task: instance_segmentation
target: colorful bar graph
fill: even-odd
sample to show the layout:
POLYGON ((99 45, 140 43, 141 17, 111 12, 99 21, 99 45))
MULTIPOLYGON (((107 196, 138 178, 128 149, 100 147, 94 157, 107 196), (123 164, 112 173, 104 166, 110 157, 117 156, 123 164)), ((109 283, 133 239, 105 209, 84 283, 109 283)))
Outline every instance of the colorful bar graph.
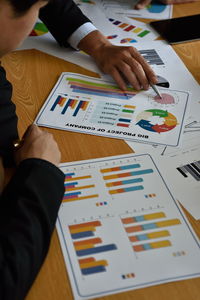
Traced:
POLYGON ((103 176, 103 179, 106 180, 114 179, 119 178, 133 176, 139 175, 143 175, 153 173, 153 170, 151 169, 143 169, 145 170, 133 171, 134 172, 121 173, 105 176, 103 176))
POLYGON ((67 99, 68 98, 63 97, 61 95, 57 96, 57 97, 50 110, 50 111, 54 111, 57 105, 60 105, 58 106, 62 107, 67 99))
POLYGON ((127 233, 132 233, 147 230, 155 229, 165 227, 177 225, 181 224, 180 220, 178 219, 172 219, 168 220, 152 223, 145 224, 141 225, 126 227, 125 229, 127 233))
POLYGON ((132 88, 128 88, 127 91, 123 91, 119 89, 117 85, 108 84, 100 83, 93 82, 76 78, 67 78, 68 83, 73 92, 87 94, 100 96, 120 99, 124 99, 126 100, 131 98, 136 95, 137 91, 132 88))
POLYGON ((139 252, 149 250, 161 248, 166 247, 168 247, 172 245, 170 241, 168 240, 164 240, 162 241, 155 242, 149 243, 147 243, 139 245, 135 245, 134 244, 133 249, 135 252, 139 252))
POLYGON ((67 112, 68 107, 72 107, 70 108, 74 109, 78 101, 78 100, 73 99, 69 99, 66 104, 61 113, 61 114, 65 114, 66 110, 67 112))
POLYGON ((142 190, 145 188, 142 186, 133 186, 131 187, 123 188, 114 190, 110 190, 109 192, 111 195, 116 194, 122 193, 135 191, 142 190))
MULTIPOLYGON (((149 34, 150 32, 149 30, 145 30, 139 27, 137 27, 131 24, 123 23, 121 21, 115 20, 111 18, 110 17, 109 21, 112 22, 113 25, 115 25, 120 28, 124 30, 122 31, 128 32, 132 32, 136 34, 137 34, 138 37, 142 38, 149 34)), ((124 41, 122 40, 121 42, 123 43, 124 41)))
POLYGON ((129 184, 143 182, 143 179, 141 178, 135 178, 137 179, 133 179, 127 180, 117 181, 106 183, 106 185, 107 187, 111 187, 116 186, 129 184))
POLYGON ((132 165, 127 165, 114 167, 102 169, 99 171, 102 173, 114 172, 118 171, 131 169, 136 168, 138 168, 142 165, 138 164, 130 164, 132 165))
POLYGON ((115 244, 110 244, 101 246, 95 247, 93 247, 88 249, 84 249, 82 250, 76 251, 77 256, 83 256, 87 255, 96 254, 103 252, 112 251, 112 250, 116 250, 117 248, 115 244))
POLYGON ((89 258, 84 259, 80 259, 78 260, 80 267, 81 271, 83 275, 88 275, 92 274, 106 271, 106 266, 108 266, 108 262, 106 260, 102 260, 96 261, 95 258, 91 257, 89 258))
POLYGON ((160 238, 168 236, 170 236, 170 235, 169 231, 165 230, 165 231, 152 232, 147 234, 143 234, 131 236, 129 236, 129 240, 132 242, 136 242, 146 240, 160 238))
POLYGON ((166 216, 164 212, 157 212, 159 213, 154 213, 143 215, 136 216, 134 217, 123 218, 122 221, 123 224, 129 224, 133 223, 146 221, 160 218, 165 218, 166 216))

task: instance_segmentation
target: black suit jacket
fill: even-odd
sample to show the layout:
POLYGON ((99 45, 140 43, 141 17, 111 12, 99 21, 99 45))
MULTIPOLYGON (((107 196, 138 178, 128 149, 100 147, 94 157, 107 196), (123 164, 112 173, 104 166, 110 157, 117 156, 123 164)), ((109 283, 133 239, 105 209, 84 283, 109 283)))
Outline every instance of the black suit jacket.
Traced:
POLYGON ((51 33, 57 41, 61 46, 69 46, 67 40, 72 33, 82 25, 87 22, 91 21, 86 17, 72 0, 51 0, 45 7, 40 10, 40 18, 45 24, 48 28, 51 33))

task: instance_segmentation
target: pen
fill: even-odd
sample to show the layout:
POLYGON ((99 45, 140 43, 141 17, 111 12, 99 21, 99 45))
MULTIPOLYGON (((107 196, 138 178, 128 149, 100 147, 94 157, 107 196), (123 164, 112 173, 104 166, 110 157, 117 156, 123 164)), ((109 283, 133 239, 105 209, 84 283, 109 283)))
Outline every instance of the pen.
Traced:
POLYGON ((157 87, 154 85, 150 83, 150 85, 157 95, 157 97, 158 95, 161 100, 162 98, 162 96, 159 91, 157 87))

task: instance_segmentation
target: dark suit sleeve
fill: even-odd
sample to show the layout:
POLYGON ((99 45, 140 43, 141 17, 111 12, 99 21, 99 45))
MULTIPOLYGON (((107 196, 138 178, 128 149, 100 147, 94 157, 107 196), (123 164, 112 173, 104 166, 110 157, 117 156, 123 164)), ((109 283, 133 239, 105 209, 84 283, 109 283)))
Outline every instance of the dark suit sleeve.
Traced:
POLYGON ((56 167, 52 164, 44 160, 36 159, 27 159, 21 163, 12 179, 3 192, 0 198, 0 300, 23 300, 34 280, 43 262, 48 250, 52 232, 54 228, 59 208, 64 192, 64 174, 56 167))
POLYGON ((0 68, 0 154, 3 158, 4 162, 5 165, 9 165, 13 163, 12 158, 13 146, 12 148, 13 142, 14 140, 18 138, 17 123, 18 120, 16 115, 16 111, 15 104, 11 101, 12 93, 12 88, 11 84, 7 81, 6 76, 5 70, 1 67, 0 68))
POLYGON ((67 40, 71 34, 83 24, 90 21, 81 11, 75 3, 71 0, 51 0, 45 7, 40 10, 40 18, 45 24, 48 28, 51 33, 57 41, 61 46, 69 46, 67 40))

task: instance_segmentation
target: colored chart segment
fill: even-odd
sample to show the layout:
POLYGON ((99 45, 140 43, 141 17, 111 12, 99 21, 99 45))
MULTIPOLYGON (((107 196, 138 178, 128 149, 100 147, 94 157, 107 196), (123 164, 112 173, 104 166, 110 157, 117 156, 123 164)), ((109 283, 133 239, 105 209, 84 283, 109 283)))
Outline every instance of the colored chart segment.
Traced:
POLYGON ((64 108, 60 111, 61 115, 63 115, 70 110, 72 113, 72 117, 76 117, 78 114, 80 110, 85 111, 86 111, 87 107, 88 107, 89 103, 88 101, 81 100, 69 98, 59 95, 58 95, 56 99, 50 109, 50 111, 54 111, 57 106, 64 108))
POLYGON ((152 169, 143 169, 140 164, 129 164, 131 165, 127 165, 117 166, 112 168, 108 168, 102 169, 100 170, 103 175, 103 179, 105 182, 106 187, 108 188, 109 194, 113 196, 114 195, 123 193, 140 191, 144 189, 143 183, 144 181, 144 177, 148 174, 154 173, 152 169), (116 190, 116 186, 118 187, 116 190))
POLYGON ((48 29, 45 25, 45 24, 41 22, 37 22, 34 27, 30 34, 28 35, 31 36, 40 36, 45 34, 48 33, 48 29))
POLYGON ((121 40, 120 43, 124 44, 125 43, 133 43, 137 42, 137 40, 129 38, 125 38, 121 40))
POLYGON ((200 181, 200 161, 195 161, 195 162, 188 164, 182 166, 177 168, 177 169, 181 174, 183 177, 188 178, 188 175, 192 176, 192 178, 196 181, 200 181))
MULTIPOLYGON (((109 18, 109 21, 114 25, 126 32, 130 32, 135 34, 139 37, 142 38, 148 35, 150 32, 149 30, 145 30, 142 28, 135 26, 131 24, 125 23, 118 20, 112 19, 114 18, 109 18)), ((129 38, 125 39, 121 40, 121 43, 125 43, 125 41, 126 40, 130 40, 126 42, 137 42, 136 40, 128 39, 129 38)))
POLYGON ((75 201, 80 200, 84 200, 88 199, 97 198, 99 197, 98 193, 95 192, 95 184, 93 180, 91 175, 76 176, 76 173, 72 172, 74 173, 66 173, 65 176, 65 184, 64 182, 65 187, 65 191, 63 199, 63 202, 75 201))
POLYGON ((121 127, 129 127, 131 123, 135 109, 136 107, 132 105, 123 105, 118 103, 108 102, 98 102, 95 107, 90 119, 90 122, 96 124, 101 124, 114 126, 121 127))
POLYGON ((155 102, 162 104, 174 104, 175 102, 175 100, 173 96, 165 93, 161 93, 162 98, 158 97, 160 96, 155 96, 154 98, 155 102))
POLYGON ((113 98, 115 98, 125 100, 130 99, 134 96, 136 95, 136 91, 132 88, 128 88, 127 91, 124 91, 120 90, 118 86, 116 85, 100 83, 89 81, 77 78, 73 78, 67 77, 66 80, 73 92, 81 94, 94 95, 102 97, 113 98))
POLYGON ((102 227, 102 222, 98 220, 96 221, 92 221, 68 226, 70 233, 71 237, 73 241, 73 244, 76 254, 82 275, 91 275, 96 273, 105 272, 108 265, 108 261, 104 259, 97 260, 94 256, 89 255, 95 255, 101 253, 105 253, 109 251, 117 250, 117 246, 114 244, 103 244, 102 238, 95 236, 98 227, 102 227))
POLYGON ((176 117, 172 114, 167 111, 156 109, 149 109, 151 110, 146 110, 142 112, 136 117, 136 121, 137 121, 136 125, 138 125, 145 130, 154 132, 159 133, 170 131, 176 127, 178 123, 176 117), (153 118, 154 117, 158 116, 157 122, 159 119, 159 123, 153 123, 155 122, 153 118))

